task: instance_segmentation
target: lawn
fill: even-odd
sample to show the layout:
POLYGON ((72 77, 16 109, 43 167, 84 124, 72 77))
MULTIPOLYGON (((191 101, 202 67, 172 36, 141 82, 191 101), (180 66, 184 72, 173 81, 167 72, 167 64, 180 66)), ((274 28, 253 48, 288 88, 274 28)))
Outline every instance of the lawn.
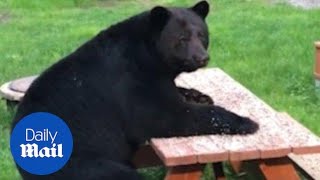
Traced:
MULTIPOLYGON (((286 111, 314 132, 320 136, 319 112, 320 106, 320 100, 315 97, 312 71, 313 67, 314 51, 313 42, 320 39, 320 10, 304 10, 284 4, 271 4, 269 0, 212 0, 211 5, 211 12, 207 20, 211 35, 209 51, 211 56, 210 66, 216 66, 221 68, 252 91, 257 95, 279 111, 286 111)), ((183 0, 179 1, 169 0, 122 0, 118 1, 106 0, 31 0, 0 0, 0 84, 15 78, 39 73, 51 64, 63 57, 103 29, 118 21, 147 9, 157 4, 168 5, 192 5, 194 0, 183 0)), ((12 114, 7 111, 4 101, 0 101, 0 179, 20 179, 9 151, 9 129, 12 114)), ((160 170, 155 171, 149 170, 143 174, 158 180, 164 173, 160 170)))

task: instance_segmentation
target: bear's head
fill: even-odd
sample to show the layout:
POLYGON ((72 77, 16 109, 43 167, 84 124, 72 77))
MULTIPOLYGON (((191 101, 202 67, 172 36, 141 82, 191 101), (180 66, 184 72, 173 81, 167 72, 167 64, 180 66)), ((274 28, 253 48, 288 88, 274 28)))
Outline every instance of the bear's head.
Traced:
POLYGON ((170 69, 175 72, 190 72, 207 65, 209 58, 207 51, 209 40, 208 30, 205 19, 209 11, 209 5, 206 1, 202 1, 189 8, 168 8, 157 6, 150 11, 150 15, 151 25, 154 30, 158 30, 158 37, 155 43, 156 47, 162 58, 170 69))

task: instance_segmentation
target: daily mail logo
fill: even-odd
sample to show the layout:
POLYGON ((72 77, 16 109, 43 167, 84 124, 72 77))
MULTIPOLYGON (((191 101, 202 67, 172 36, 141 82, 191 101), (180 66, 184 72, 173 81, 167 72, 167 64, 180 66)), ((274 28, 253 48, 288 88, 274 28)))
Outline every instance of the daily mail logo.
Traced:
POLYGON ((73 145, 73 141, 71 131, 63 120, 53 114, 42 112, 38 112, 29 115, 21 119, 15 126, 11 135, 10 144, 11 152, 16 163, 19 166, 30 173, 38 175, 44 175, 53 173, 60 170, 68 161, 72 153, 73 145))
POLYGON ((62 158, 63 156, 63 145, 54 143, 56 136, 57 138, 58 130, 53 133, 48 129, 44 129, 42 133, 42 131, 37 131, 33 129, 27 127, 25 135, 27 137, 25 138, 26 142, 30 142, 35 141, 39 142, 44 141, 51 142, 52 146, 50 147, 44 147, 40 149, 39 148, 38 144, 34 143, 30 144, 30 143, 26 144, 22 144, 20 145, 21 149, 21 157, 28 157, 32 158, 33 157, 37 158, 38 157, 42 158, 47 157, 58 157, 62 158))

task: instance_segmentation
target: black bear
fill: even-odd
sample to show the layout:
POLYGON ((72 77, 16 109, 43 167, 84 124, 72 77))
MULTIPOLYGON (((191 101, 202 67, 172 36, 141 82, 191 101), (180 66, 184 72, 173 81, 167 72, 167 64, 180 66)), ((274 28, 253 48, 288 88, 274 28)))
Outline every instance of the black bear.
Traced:
POLYGON ((131 163, 132 156, 139 146, 152 137, 184 136, 202 134, 242 134, 253 133, 258 129, 258 125, 249 119, 230 112, 221 107, 212 105, 211 99, 197 91, 180 88, 175 85, 174 80, 180 72, 190 72, 207 65, 209 58, 207 51, 209 41, 208 30, 205 19, 209 11, 209 5, 206 1, 202 1, 189 8, 169 8, 157 6, 150 10, 134 16, 102 31, 96 36, 69 55, 62 59, 42 73, 30 87, 18 107, 12 127, 23 117, 34 112, 49 112, 56 115, 65 120, 73 135, 74 145, 72 156, 66 165, 58 172, 45 176, 34 176, 19 168, 21 174, 24 179, 117 179, 141 179, 131 163), (201 98, 203 103, 193 103, 201 98))

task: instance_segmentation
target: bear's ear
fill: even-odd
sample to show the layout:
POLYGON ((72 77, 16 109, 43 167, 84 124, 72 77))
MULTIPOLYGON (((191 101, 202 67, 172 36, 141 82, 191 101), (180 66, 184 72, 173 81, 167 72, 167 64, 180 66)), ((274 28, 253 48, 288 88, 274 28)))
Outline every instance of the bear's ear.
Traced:
POLYGON ((209 5, 207 1, 201 1, 199 2, 192 7, 191 9, 203 19, 205 19, 209 12, 209 5))
POLYGON ((169 19, 170 15, 170 11, 164 7, 159 6, 155 6, 150 12, 150 21, 153 28, 160 28, 164 27, 169 19))

